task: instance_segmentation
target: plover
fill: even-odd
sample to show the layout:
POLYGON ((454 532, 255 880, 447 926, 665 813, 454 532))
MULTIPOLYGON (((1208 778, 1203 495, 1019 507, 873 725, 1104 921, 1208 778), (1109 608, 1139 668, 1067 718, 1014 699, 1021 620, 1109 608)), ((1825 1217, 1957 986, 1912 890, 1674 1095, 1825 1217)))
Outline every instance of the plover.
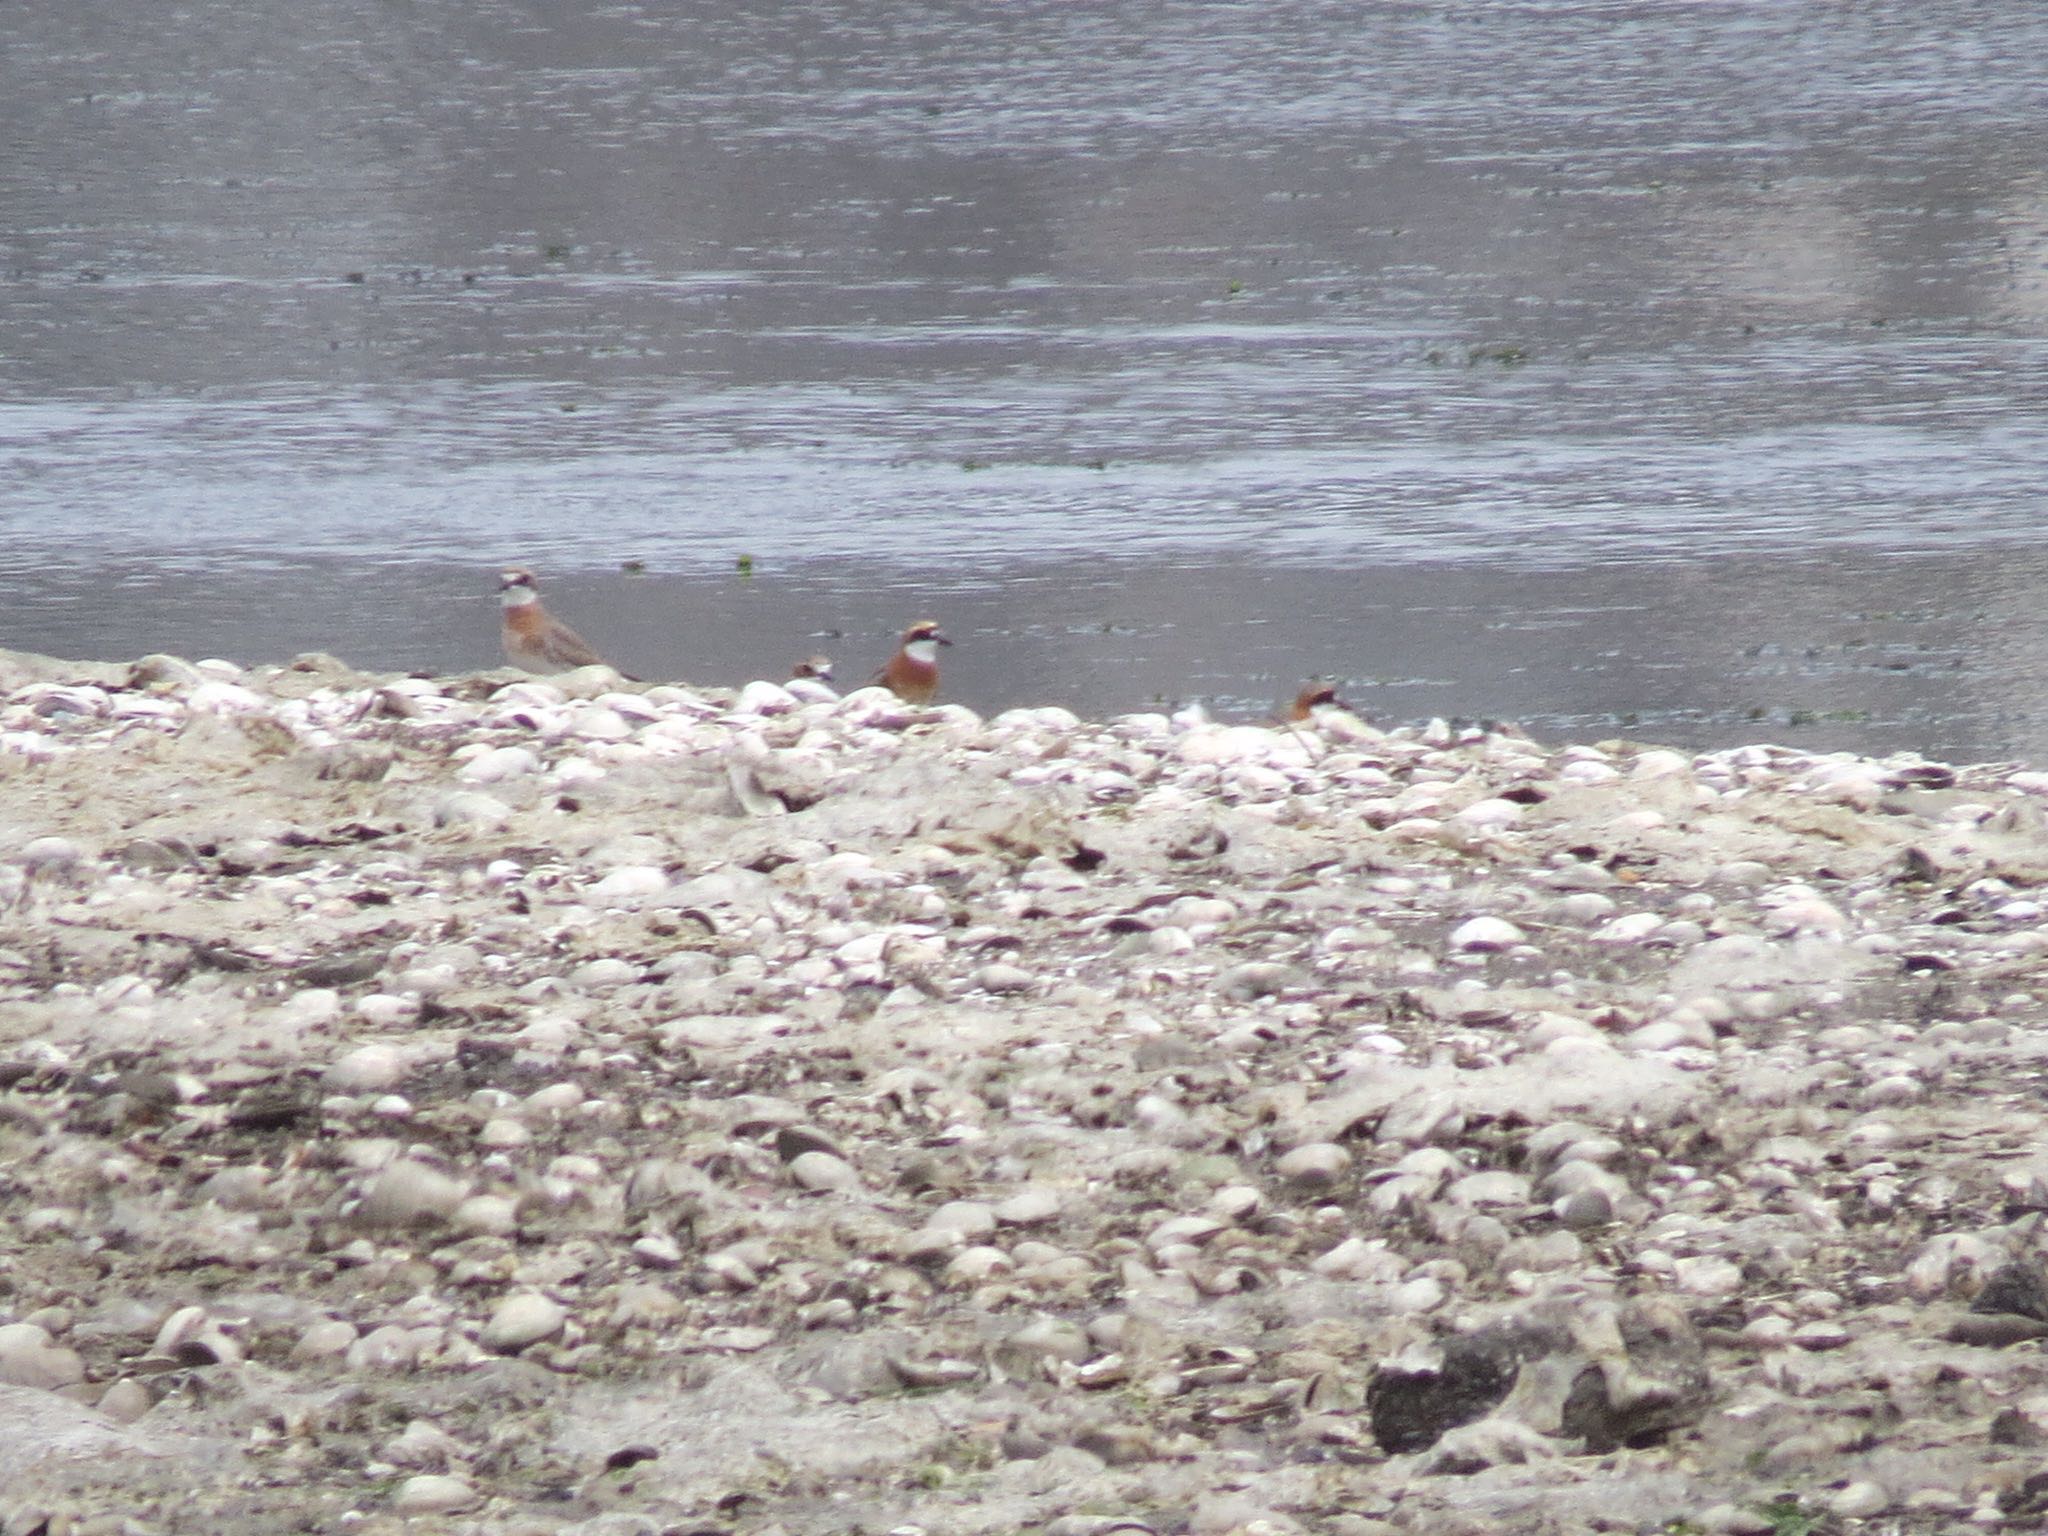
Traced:
POLYGON ((940 631, 936 621, 925 620, 911 626, 903 632, 898 649, 876 676, 876 680, 886 686, 907 703, 921 705, 930 703, 937 694, 939 679, 936 648, 953 644, 940 631))
POLYGON ((830 658, 820 654, 807 657, 795 664, 785 688, 791 695, 805 702, 832 702, 839 696, 830 685, 833 668, 830 658))
POLYGON ((501 636, 505 655, 511 664, 539 675, 606 663, 576 632, 550 614, 540 600, 533 572, 518 566, 502 570, 500 580, 503 608, 501 636))
POLYGON ((1335 685, 1312 680, 1303 686, 1290 707, 1287 718, 1296 723, 1309 721, 1325 710, 1349 710, 1338 697, 1335 685))

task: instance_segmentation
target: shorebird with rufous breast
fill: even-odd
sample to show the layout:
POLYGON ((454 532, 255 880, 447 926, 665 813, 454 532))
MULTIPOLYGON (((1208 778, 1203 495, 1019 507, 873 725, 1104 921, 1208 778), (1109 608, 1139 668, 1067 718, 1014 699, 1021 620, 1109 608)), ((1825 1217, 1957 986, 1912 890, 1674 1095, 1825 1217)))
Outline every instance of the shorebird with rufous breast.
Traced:
POLYGON ((1289 708, 1284 723, 1290 728, 1309 727, 1324 739, 1341 743, 1364 743, 1380 739, 1381 733, 1362 719, 1351 707, 1340 699, 1335 685, 1318 680, 1312 680, 1302 688, 1289 708))
POLYGON ((796 663, 785 686, 786 690, 795 697, 805 702, 832 702, 839 696, 829 684, 833 675, 833 664, 829 657, 821 654, 813 654, 796 663))
POLYGON ((912 625, 903 632, 896 652, 876 675, 875 681, 887 687, 905 702, 918 705, 929 704, 935 697, 939 686, 938 647, 951 645, 952 641, 942 634, 936 621, 924 620, 912 625))
POLYGON ((607 663, 572 629, 548 612, 540 600, 533 571, 522 567, 507 567, 501 572, 500 583, 503 607, 501 635, 504 652, 510 663, 532 673, 547 674, 607 663))
POLYGON ((1335 685, 1313 679, 1302 687, 1289 709, 1287 719, 1297 724, 1315 720, 1322 712, 1329 710, 1349 711, 1349 707, 1339 699, 1335 685))

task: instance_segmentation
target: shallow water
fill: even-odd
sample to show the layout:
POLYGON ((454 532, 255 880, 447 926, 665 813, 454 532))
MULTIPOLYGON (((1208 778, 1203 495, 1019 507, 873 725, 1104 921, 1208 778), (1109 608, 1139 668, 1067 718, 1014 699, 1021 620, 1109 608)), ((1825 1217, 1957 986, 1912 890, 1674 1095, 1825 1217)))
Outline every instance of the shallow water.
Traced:
POLYGON ((857 681, 906 621, 931 611, 956 634, 947 692, 981 708, 1042 698, 1096 713, 1200 696, 1251 714, 1321 673, 1377 715, 1512 716, 1548 733, 2048 756, 2048 637, 2035 617, 2048 391, 2048 11, 1966 4, 1479 4, 606 6, 187 5, 144 31, 128 7, 92 0, 15 16, 1 61, 0 434, 0 644, 116 658, 162 648, 266 660, 320 647, 367 665, 445 669, 495 660, 491 570, 509 557, 539 565, 554 604, 624 666, 731 682, 825 647, 857 681))

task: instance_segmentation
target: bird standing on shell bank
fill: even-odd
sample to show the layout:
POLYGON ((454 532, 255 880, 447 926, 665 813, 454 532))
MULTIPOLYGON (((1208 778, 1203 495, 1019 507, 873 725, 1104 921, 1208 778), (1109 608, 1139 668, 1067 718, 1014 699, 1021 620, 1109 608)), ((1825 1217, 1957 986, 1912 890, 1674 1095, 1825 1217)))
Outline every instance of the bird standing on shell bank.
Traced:
POLYGON ((1313 679, 1300 690, 1281 723, 1291 729, 1306 726, 1325 739, 1340 742, 1363 743, 1379 739, 1381 733, 1365 721, 1339 697, 1335 685, 1313 679))
POLYGON ((936 696, 939 684, 938 647, 953 644, 941 633, 937 621, 925 620, 911 626, 903 632, 898 649, 876 676, 876 681, 886 686, 905 702, 918 705, 929 704, 936 696))
POLYGON ((783 686, 789 694, 803 702, 834 702, 840 697, 832 686, 833 664, 828 656, 817 654, 805 658, 797 663, 783 686))
POLYGON ((575 631, 549 613, 540 600, 533 572, 523 567, 509 567, 502 570, 500 580, 503 608, 501 635, 505 657, 513 665, 537 674, 555 673, 591 665, 607 664, 575 631))
POLYGON ((1291 705, 1287 718, 1293 723, 1310 722, 1326 711, 1348 711, 1348 707, 1339 699, 1335 685, 1318 681, 1311 681, 1302 688, 1291 705))

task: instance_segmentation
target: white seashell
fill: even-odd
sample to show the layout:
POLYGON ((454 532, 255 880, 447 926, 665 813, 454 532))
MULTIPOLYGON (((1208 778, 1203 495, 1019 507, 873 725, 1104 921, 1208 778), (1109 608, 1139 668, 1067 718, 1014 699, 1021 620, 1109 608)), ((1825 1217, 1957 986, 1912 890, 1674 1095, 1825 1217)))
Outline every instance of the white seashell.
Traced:
POLYGON ((1634 780, 1645 781, 1685 774, 1692 768, 1691 759, 1679 753, 1665 749, 1656 749, 1639 754, 1630 770, 1629 777, 1634 780))
POLYGON ((354 1005, 357 1015, 372 1025, 383 1028, 389 1028, 417 1015, 420 1010, 418 999, 380 992, 369 994, 358 999, 354 1005))
POLYGON ((1190 896, 1180 898, 1165 909, 1172 921, 1194 929, 1210 929, 1229 922, 1237 917, 1238 909, 1233 903, 1220 897, 1190 896))
POLYGON ((641 865, 615 869, 587 888, 587 894, 594 899, 609 901, 642 898, 658 895, 668 890, 670 883, 667 872, 659 867, 641 865))
POLYGON ((1232 767, 1223 780, 1225 789, 1249 799, 1269 799, 1287 795, 1292 789, 1292 783, 1284 773, 1272 768, 1250 763, 1241 763, 1232 767))
POLYGON ((1112 801, 1136 795, 1140 787, 1138 781, 1129 774, 1112 770, 1099 770, 1083 777, 1079 782, 1093 800, 1112 801))
POLYGON ((726 763, 726 776, 735 801, 747 815, 755 817, 772 817, 786 815, 788 808, 781 798, 766 789, 751 765, 744 761, 733 760, 726 763))
POLYGON ((869 685, 842 696, 832 712, 835 717, 861 726, 884 729, 898 728, 919 717, 920 710, 906 704, 887 688, 869 685))
POLYGON ((884 931, 874 931, 861 935, 837 947, 834 951, 834 959, 847 968, 879 964, 887 951, 891 935, 884 931))
POLYGON ((34 838, 24 845, 14 857, 14 861, 33 874, 70 869, 80 863, 85 854, 79 845, 69 838, 53 835, 34 838))
POLYGON ((1080 721, 1070 711, 1054 708, 1012 708, 991 718, 987 723, 992 732, 1025 737, 1041 734, 1061 734, 1079 729, 1080 721))
POLYGON ((369 1044, 348 1052, 330 1065, 323 1079, 325 1086, 336 1092, 356 1094, 380 1092, 394 1087, 406 1077, 413 1067, 413 1058, 395 1046, 384 1044, 369 1044))
POLYGON ((618 742, 628 740, 634 733, 636 727, 617 711, 597 703, 584 703, 570 708, 568 732, 585 740, 600 742, 618 742))
POLYGON ((1240 726, 1209 726, 1189 731, 1176 741, 1173 749, 1181 762, 1200 765, 1270 761, 1276 744, 1272 732, 1262 727, 1240 726))
POLYGON ((1449 941, 1454 948, 1478 952, 1503 950, 1525 942, 1525 934, 1511 922, 1492 916, 1481 916, 1470 919, 1453 930, 1449 941))
POLYGON ((1665 920, 1658 914, 1651 912, 1636 912, 1617 917, 1595 930, 1590 936, 1595 942, 1616 943, 1633 943, 1642 941, 1665 926, 1665 920))
POLYGON ((1398 815, 1410 815, 1418 813, 1435 811, 1451 793, 1451 788, 1448 784, 1437 781, 1426 781, 1411 785, 1394 799, 1394 809, 1398 815))
POLYGON ((613 711, 622 717, 637 724, 650 724, 665 718, 662 708, 645 694, 613 691, 601 694, 592 702, 613 711))
POLYGON ((1449 819, 1455 823, 1486 829, 1502 829, 1516 825, 1523 819, 1525 808, 1516 802, 1499 798, 1491 798, 1478 801, 1453 814, 1449 819))
POLYGON ((308 988, 296 992, 279 1007, 278 1017, 284 1022, 295 1027, 326 1023, 340 1016, 342 1011, 339 993, 329 988, 308 988))
POLYGON ((1311 723, 1314 730, 1328 740, 1339 743, 1359 745, 1376 743, 1384 739, 1384 734, 1349 711, 1327 707, 1316 712, 1311 723))
POLYGON ((1848 920, 1840 910, 1825 900, 1815 897, 1789 901, 1777 907, 1771 914, 1773 932, 1781 933, 1798 933, 1839 935, 1847 928, 1848 920))
POLYGON ((183 717, 184 707, 176 702, 143 694, 126 693, 111 700, 107 711, 110 719, 163 722, 183 717))
POLYGON ((763 716, 781 715, 797 709, 802 702, 785 686, 762 680, 755 680, 742 688, 733 706, 733 712, 740 715, 763 716))
POLYGON ((1706 1297, 1719 1297, 1732 1295, 1743 1289, 1744 1279, 1741 1267, 1729 1259, 1716 1255, 1677 1258, 1673 1263, 1673 1282, 1677 1289, 1688 1294, 1706 1297))
POLYGON ((45 719, 80 718, 97 718, 107 713, 110 700, 107 692, 96 687, 82 686, 46 685, 23 690, 15 696, 15 702, 26 705, 34 715, 45 719))
POLYGON ((529 1292, 506 1297, 496 1308, 480 1334, 480 1342, 491 1352, 509 1354, 561 1332, 569 1318, 566 1310, 547 1296, 529 1292))
POLYGON ((1620 883, 1614 873, 1598 863, 1574 860, 1557 866, 1540 876, 1544 883, 1558 889, 1577 891, 1599 891, 1613 888, 1620 883))
POLYGON ((1412 816, 1396 821, 1384 829, 1389 838, 1416 840, 1433 839, 1443 831, 1443 822, 1424 816, 1412 816))
POLYGON ((1598 891, 1588 890, 1574 892, 1557 900, 1550 909, 1561 919, 1578 922, 1595 922, 1615 914, 1617 907, 1613 899, 1598 891))
POLYGON ((434 822, 437 827, 463 826, 492 827, 500 826, 510 819, 512 812, 509 806, 491 796, 475 791, 460 791, 445 797, 434 807, 434 822))
POLYGON ((535 774, 540 771, 541 763, 537 755, 526 747, 505 746, 486 750, 471 758, 457 775, 466 782, 483 784, 503 782, 515 778, 535 774))
POLYGON ((208 681, 195 686, 186 697, 186 705, 191 711, 225 716, 264 713, 271 707, 261 696, 246 688, 228 681, 208 681))

